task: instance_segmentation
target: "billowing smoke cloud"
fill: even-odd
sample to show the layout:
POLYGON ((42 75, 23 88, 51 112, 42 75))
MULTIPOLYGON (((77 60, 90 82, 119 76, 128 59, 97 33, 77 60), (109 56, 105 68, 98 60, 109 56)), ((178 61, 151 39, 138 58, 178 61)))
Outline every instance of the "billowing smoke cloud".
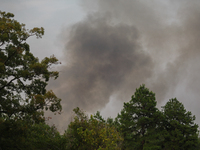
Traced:
MULTIPOLYGON (((69 33, 63 32, 61 37, 67 37, 63 57, 66 63, 59 69, 61 70, 59 79, 51 83, 49 87, 53 89, 58 96, 62 98, 63 114, 59 117, 53 117, 57 121, 60 127, 66 129, 67 122, 69 124, 72 109, 78 106, 87 111, 91 112, 99 110, 105 107, 108 103, 110 99, 115 98, 113 104, 119 105, 119 100, 122 106, 124 101, 129 101, 131 96, 139 85, 143 83, 155 93, 159 106, 165 104, 166 100, 176 97, 188 107, 196 116, 198 111, 200 84, 199 75, 200 71, 199 60, 200 54, 200 16, 199 1, 180 0, 163 2, 156 0, 149 2, 145 0, 138 0, 134 1, 128 0, 95 0, 85 0, 83 6, 89 15, 84 20, 73 25, 68 29, 69 33)), ((197 115, 197 123, 200 119, 197 115)), ((106 108, 104 112, 110 108, 106 108)), ((116 110, 116 114, 120 111, 116 110)))
MULTIPOLYGON (((138 30, 133 26, 122 24, 113 24, 109 20, 110 16, 105 17, 105 15, 101 16, 96 14, 88 17, 87 19, 72 26, 69 36, 70 38, 66 45, 65 55, 68 59, 66 65, 60 68, 61 71, 59 79, 55 81, 54 85, 56 93, 62 97, 63 103, 63 112, 67 112, 72 111, 72 108, 79 107, 91 112, 103 107, 108 103, 111 96, 121 91, 124 87, 128 88, 131 84, 139 86, 145 78, 151 77, 151 70, 153 63, 149 55, 142 50, 138 41, 138 30)), ((129 91, 131 89, 127 89, 124 91, 129 91)))

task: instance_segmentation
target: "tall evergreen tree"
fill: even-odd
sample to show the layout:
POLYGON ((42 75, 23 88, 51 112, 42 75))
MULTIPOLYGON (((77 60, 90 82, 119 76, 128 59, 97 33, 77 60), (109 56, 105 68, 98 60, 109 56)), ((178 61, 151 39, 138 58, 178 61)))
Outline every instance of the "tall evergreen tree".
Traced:
POLYGON ((161 115, 160 111, 156 108, 156 105, 155 94, 151 91, 144 86, 146 85, 142 85, 139 89, 136 89, 136 91, 132 98, 129 102, 125 103, 124 102, 124 107, 120 114, 119 114, 117 118, 119 122, 119 127, 124 137, 123 149, 129 149, 133 150, 134 149, 138 150, 149 149, 158 149, 160 148, 159 143, 159 136, 156 131, 159 130, 159 122, 161 115))
POLYGON ((163 125, 164 129, 164 134, 163 134, 165 139, 163 143, 164 143, 164 145, 165 149, 174 150, 180 149, 181 150, 195 149, 198 143, 198 125, 194 123, 195 117, 196 116, 192 116, 192 113, 188 111, 184 108, 184 105, 175 98, 174 99, 170 99, 163 108, 163 112, 165 119, 165 121, 163 125))

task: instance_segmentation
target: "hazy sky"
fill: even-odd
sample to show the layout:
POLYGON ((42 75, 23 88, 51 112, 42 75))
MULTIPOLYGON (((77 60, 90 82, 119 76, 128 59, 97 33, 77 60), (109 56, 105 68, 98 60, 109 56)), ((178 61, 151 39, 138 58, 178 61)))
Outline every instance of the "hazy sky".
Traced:
POLYGON ((84 110, 91 113, 100 110, 105 117, 111 116, 114 117, 119 113, 123 106, 123 102, 128 102, 135 91, 141 84, 146 84, 146 87, 156 93, 158 108, 163 105, 170 99, 175 97, 184 104, 187 110, 190 110, 196 117, 196 122, 200 124, 199 106, 200 104, 200 44, 200 0, 91 0, 12 0, 0 0, 0 10, 14 13, 16 20, 26 24, 27 28, 40 27, 45 27, 45 36, 41 39, 36 39, 32 37, 28 41, 34 54, 41 59, 46 56, 55 55, 63 63, 57 68, 60 72, 59 79, 50 83, 48 88, 54 90, 58 97, 62 98, 63 111, 61 115, 54 116, 50 123, 55 123, 60 130, 66 129, 72 114, 72 109, 78 106, 84 110))
POLYGON ((15 14, 15 19, 22 23, 26 24, 26 28, 30 29, 34 27, 44 27, 45 29, 45 34, 42 39, 30 38, 28 42, 31 46, 31 49, 34 54, 41 59, 47 56, 54 54, 59 58, 62 54, 62 46, 59 38, 62 31, 63 30, 68 26, 82 19, 85 15, 86 14, 81 7, 79 3, 79 0, 57 0, 59 1, 51 0, 0 0, 0 7, 1 11, 11 12, 15 14))

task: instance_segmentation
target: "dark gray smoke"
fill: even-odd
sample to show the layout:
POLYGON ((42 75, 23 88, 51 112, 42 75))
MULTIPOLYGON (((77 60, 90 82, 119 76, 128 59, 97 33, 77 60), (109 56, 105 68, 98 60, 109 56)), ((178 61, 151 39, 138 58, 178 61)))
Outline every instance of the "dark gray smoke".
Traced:
MULTIPOLYGON (((62 98, 63 112, 61 116, 53 118, 58 122, 60 128, 66 129, 68 122, 69 124, 72 109, 78 106, 86 111, 93 112, 101 109, 105 106, 113 96, 116 102, 112 102, 113 107, 118 107, 119 103, 123 106, 123 101, 129 101, 131 96, 139 85, 143 83, 155 93, 159 106, 165 104, 166 100, 175 97, 185 104, 186 108, 190 110, 196 115, 198 114, 198 104, 200 103, 198 99, 200 91, 200 76, 199 78, 200 68, 199 64, 200 50, 200 1, 179 0, 173 1, 169 1, 152 0, 150 3, 145 0, 108 0, 85 0, 82 5, 89 15, 84 20, 73 25, 67 31, 62 33, 62 37, 66 38, 63 58, 65 63, 59 70, 61 71, 59 79, 51 83, 49 87, 53 89, 58 96, 62 98)), ((197 115, 197 123, 200 119, 197 115)), ((116 114, 120 111, 116 110, 116 114)))
POLYGON ((99 109, 103 107, 108 103, 111 96, 121 91, 132 91, 135 89, 124 89, 124 87, 128 88, 129 86, 142 84, 142 81, 151 76, 153 64, 149 55, 142 50, 138 41, 138 30, 133 26, 122 24, 112 24, 109 20, 110 16, 107 17, 96 14, 94 15, 90 15, 87 19, 72 26, 69 36, 70 38, 66 45, 65 55, 68 59, 66 65, 61 67, 60 70, 61 70, 59 79, 55 81, 54 85, 55 91, 63 99, 63 112, 69 112, 76 107, 80 107, 91 112, 99 109))

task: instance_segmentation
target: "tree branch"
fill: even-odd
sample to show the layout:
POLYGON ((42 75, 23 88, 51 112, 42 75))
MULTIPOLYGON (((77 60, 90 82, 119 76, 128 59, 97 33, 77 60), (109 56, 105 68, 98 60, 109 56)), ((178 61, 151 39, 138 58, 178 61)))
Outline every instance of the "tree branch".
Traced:
POLYGON ((0 46, 4 45, 5 42, 2 42, 0 45, 0 46))
POLYGON ((5 87, 11 84, 14 80, 19 79, 16 77, 11 80, 6 84, 1 87, 0 86, 0 90, 1 90, 5 87))
POLYGON ((26 87, 22 81, 18 78, 18 80, 22 85, 24 88, 26 87))

